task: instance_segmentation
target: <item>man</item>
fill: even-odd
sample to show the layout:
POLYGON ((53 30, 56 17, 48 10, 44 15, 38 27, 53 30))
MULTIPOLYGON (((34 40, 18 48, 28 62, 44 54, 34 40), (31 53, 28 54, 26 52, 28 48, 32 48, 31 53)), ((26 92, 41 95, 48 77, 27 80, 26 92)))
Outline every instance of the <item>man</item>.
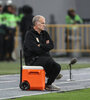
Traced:
MULTIPOLYGON (((65 21, 66 19, 66 24, 69 24, 73 26, 71 27, 67 27, 66 30, 66 35, 65 39, 66 45, 66 49, 72 49, 72 41, 74 41, 73 36, 75 34, 78 32, 78 28, 76 24, 82 24, 83 22, 79 15, 77 14, 76 13, 74 9, 69 9, 67 12, 66 18, 65 21)), ((66 52, 67 56, 72 56, 72 54, 68 52, 67 53, 66 52)), ((74 36, 74 38, 75 38, 75 37, 74 36)))
POLYGON ((33 11, 32 7, 26 5, 24 6, 23 7, 23 11, 24 15, 20 23, 20 28, 22 39, 22 47, 23 45, 23 44, 25 37, 26 32, 28 29, 29 28, 32 26, 32 21, 33 15, 33 11))
POLYGON ((5 36, 5 59, 8 61, 15 61, 15 60, 12 56, 12 54, 14 50, 14 45, 15 39, 14 41, 16 29, 17 22, 16 24, 15 8, 13 5, 6 5, 3 10, 3 23, 7 28, 8 31, 5 36))
POLYGON ((69 9, 67 12, 66 20, 66 24, 82 24, 83 22, 79 15, 75 13, 75 10, 73 9, 69 9))
POLYGON ((46 75, 48 78, 46 85, 46 90, 59 90, 60 88, 56 86, 52 85, 52 84, 55 80, 57 76, 58 76, 61 69, 61 66, 55 62, 52 58, 49 53, 50 50, 53 49, 54 45, 53 47, 53 43, 47 32, 45 30, 45 18, 43 16, 39 15, 38 15, 34 17, 33 18, 32 22, 33 24, 33 28, 29 30, 26 34, 24 44, 24 48, 25 64, 28 65, 43 66, 44 70, 45 68, 46 75))

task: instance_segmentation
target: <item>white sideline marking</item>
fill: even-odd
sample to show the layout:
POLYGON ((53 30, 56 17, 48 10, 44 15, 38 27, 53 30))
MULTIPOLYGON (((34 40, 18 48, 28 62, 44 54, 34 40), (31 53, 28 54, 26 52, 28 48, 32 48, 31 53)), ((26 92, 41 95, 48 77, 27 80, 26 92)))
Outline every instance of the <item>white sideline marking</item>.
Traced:
MULTIPOLYGON (((49 91, 47 92, 45 91, 41 93, 30 94, 32 95, 29 94, 25 95, 14 96, 10 97, 0 98, 0 100, 4 99, 17 98, 21 97, 26 96, 39 95, 49 93, 53 93, 58 91, 49 91)), ((83 89, 85 88, 80 88, 83 89)))
MULTIPOLYGON (((83 73, 77 74, 73 74, 73 71, 72 74, 73 76, 76 75, 74 76, 79 75, 89 75, 90 73, 83 73)), ((63 76, 67 76, 69 75, 65 75, 63 76)), ((63 73, 62 72, 62 74, 63 74, 63 73)), ((69 73, 68 72, 68 74, 69 74, 69 73)))
POLYGON ((4 90, 2 91, 7 90, 18 89, 20 87, 12 87, 14 88, 10 88, 0 89, 0 91, 4 90))
POLYGON ((14 74, 12 75, 0 75, 0 77, 4 77, 13 76, 19 76, 19 74, 14 74))
MULTIPOLYGON (((73 76, 82 75, 90 75, 90 73, 86 73, 74 74, 72 73, 73 76)), ((15 82, 19 80, 13 80, 11 81, 0 81, 0 83, 4 83, 15 82)), ((3 75, 5 76, 0 76, 1 77, 5 77, 10 76, 12 75, 3 75)), ((68 74, 64 75, 63 74, 62 72, 63 78, 65 76, 69 76, 69 74, 67 75, 68 74)))
MULTIPOLYGON (((53 93, 50 91, 49 92, 37 93, 33 94, 29 95, 31 94, 25 95, 13 96, 12 97, 0 98, 0 100, 4 99, 17 98, 25 96, 28 96, 37 95, 49 93, 53 93)), ((53 92, 55 92, 54 90, 53 92)))
POLYGON ((76 80, 65 82, 58 82, 54 84, 60 84, 69 83, 80 82, 86 81, 90 81, 90 79, 85 79, 87 80, 76 80))
MULTIPOLYGON (((25 95, 14 96, 12 97, 0 98, 0 100, 5 99, 16 98, 26 96, 37 95, 49 93, 55 92, 57 91, 50 91, 48 92, 44 91, 46 92, 32 94, 30 95, 31 94, 25 95)), ((90 79, 85 79, 87 80, 79 80, 66 82, 59 82, 54 84, 58 84, 69 83, 78 82, 82 81, 80 82, 85 81, 89 81, 90 79)), ((4 90, 19 89, 19 87, 13 87, 15 88, 10 88, 0 89, 1 91, 4 90)))
MULTIPOLYGON (((65 82, 58 82, 53 84, 58 84, 71 83, 78 82, 89 81, 90 79, 85 79, 87 80, 78 80, 65 82)), ((12 87, 14 88, 10 88, 0 89, 1 90, 9 90, 14 89, 18 89, 20 87, 12 87)))
POLYGON ((0 83, 7 83, 12 82, 16 82, 18 80, 14 80, 12 81, 0 81, 0 83))
MULTIPOLYGON (((14 74, 16 75, 0 75, 0 77, 4 77, 15 76, 19 76, 19 74, 14 74)), ((90 74, 90 73, 85 73, 75 74, 71 73, 74 75, 85 75, 90 74)), ((69 76, 67 75, 69 72, 65 75, 63 76, 69 76)), ((67 69, 67 71, 68 71, 68 70, 67 69)), ((73 71, 73 70, 72 69, 72 71, 73 71)), ((63 74, 63 73, 62 72, 62 74, 63 74)))

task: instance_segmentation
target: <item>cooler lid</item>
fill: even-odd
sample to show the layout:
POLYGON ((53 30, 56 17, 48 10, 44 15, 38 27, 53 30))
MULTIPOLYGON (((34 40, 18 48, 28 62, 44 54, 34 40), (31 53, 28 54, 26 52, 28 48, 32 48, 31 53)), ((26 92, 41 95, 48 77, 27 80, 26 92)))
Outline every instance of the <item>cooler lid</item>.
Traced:
POLYGON ((43 67, 41 66, 25 66, 25 65, 21 68, 26 69, 43 69, 43 67))

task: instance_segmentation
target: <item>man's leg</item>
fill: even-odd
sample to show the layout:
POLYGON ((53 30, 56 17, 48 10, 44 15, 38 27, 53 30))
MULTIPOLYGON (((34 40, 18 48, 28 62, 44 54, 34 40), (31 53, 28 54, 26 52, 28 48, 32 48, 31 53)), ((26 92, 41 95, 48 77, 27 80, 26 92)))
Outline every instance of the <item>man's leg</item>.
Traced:
POLYGON ((53 83, 60 72, 61 70, 61 66, 55 62, 51 59, 52 60, 49 60, 47 68, 48 68, 47 71, 48 69, 48 74, 47 72, 48 78, 47 85, 51 85, 53 83))
POLYGON ((51 84, 55 81, 55 80, 57 76, 58 76, 61 69, 61 66, 54 61, 53 59, 49 59, 48 62, 47 66, 46 67, 48 71, 47 73, 48 77, 47 83, 45 87, 47 89, 45 90, 54 91, 60 90, 60 87, 58 87, 54 85, 51 84))
POLYGON ((57 87, 52 85, 52 84, 55 80, 61 69, 61 66, 54 61, 51 57, 41 57, 39 58, 35 61, 33 65, 39 66, 37 65, 42 66, 43 66, 45 70, 46 74, 48 77, 47 83, 46 86, 46 90, 57 90, 61 89, 57 87))

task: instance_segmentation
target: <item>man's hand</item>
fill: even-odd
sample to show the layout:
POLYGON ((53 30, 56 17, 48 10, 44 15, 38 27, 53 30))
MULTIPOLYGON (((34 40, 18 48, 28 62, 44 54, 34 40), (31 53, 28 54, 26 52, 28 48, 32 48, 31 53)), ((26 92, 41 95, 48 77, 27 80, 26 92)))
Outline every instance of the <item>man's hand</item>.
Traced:
POLYGON ((49 44, 49 40, 46 40, 46 44, 49 44))
MULTIPOLYGON (((46 44, 49 44, 50 43, 49 40, 46 40, 46 44)), ((39 47, 40 47, 40 44, 36 45, 39 47)))
POLYGON ((38 47, 40 47, 40 44, 38 44, 38 47))

